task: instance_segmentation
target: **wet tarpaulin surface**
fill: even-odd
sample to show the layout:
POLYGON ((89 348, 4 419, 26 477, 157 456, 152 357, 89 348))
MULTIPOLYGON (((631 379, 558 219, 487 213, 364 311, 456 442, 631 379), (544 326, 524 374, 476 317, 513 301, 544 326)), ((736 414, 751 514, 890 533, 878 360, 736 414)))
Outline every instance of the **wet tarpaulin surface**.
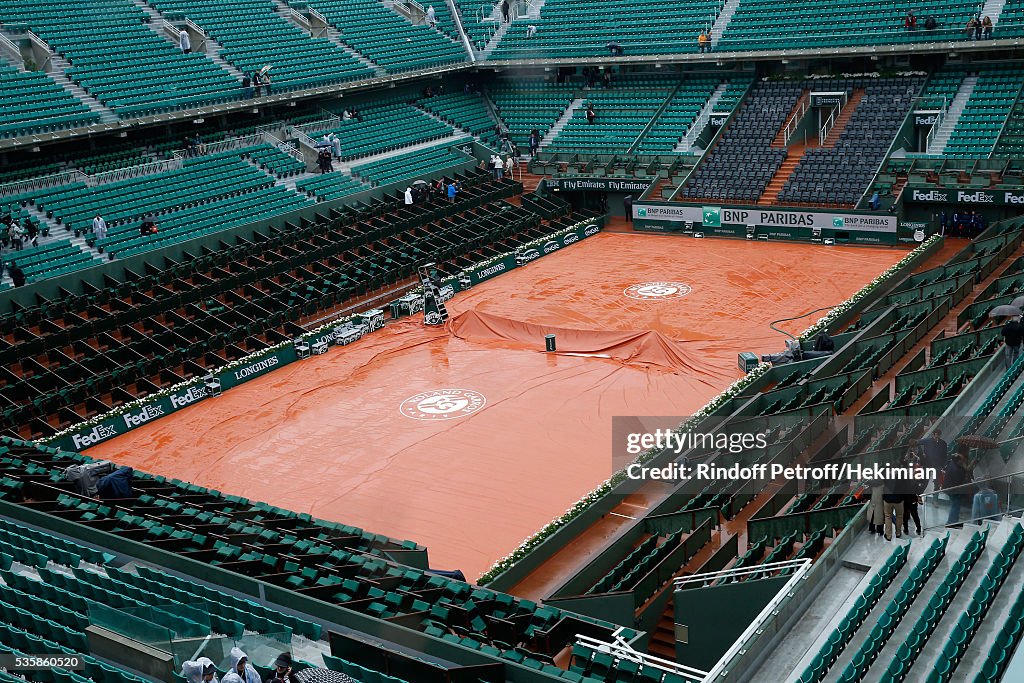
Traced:
MULTIPOLYGON (((449 328, 424 328, 417 319, 402 319, 352 345, 287 366, 90 449, 88 454, 128 465, 426 545, 435 568, 460 568, 472 579, 611 474, 611 417, 625 415, 687 415, 739 377, 735 357, 740 351, 771 352, 782 350, 782 337, 767 328, 768 322, 842 301, 905 254, 900 250, 810 246, 602 234, 480 285, 448 302, 454 317, 449 328), (556 333, 559 353, 544 353, 545 333, 556 333)), ((822 314, 792 325, 798 332, 822 314)))

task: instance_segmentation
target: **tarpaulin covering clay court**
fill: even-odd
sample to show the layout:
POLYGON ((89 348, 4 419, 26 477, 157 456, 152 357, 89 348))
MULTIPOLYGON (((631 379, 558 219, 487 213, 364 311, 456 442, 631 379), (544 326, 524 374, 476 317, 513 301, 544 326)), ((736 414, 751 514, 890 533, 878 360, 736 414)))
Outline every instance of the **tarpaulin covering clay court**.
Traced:
MULTIPOLYGON (((471 580, 611 474, 611 417, 625 415, 688 415, 739 377, 736 354, 780 352, 785 338, 768 328, 769 322, 841 302, 906 254, 896 249, 847 248, 603 233, 480 285, 448 302, 452 318, 447 328, 425 328, 417 318, 399 320, 351 345, 290 365, 88 450, 88 454, 380 533, 426 545, 435 568, 461 568, 471 580), (544 334, 556 334, 558 354, 544 353, 544 334)), ((822 314, 816 314, 789 327, 798 333, 822 314)))

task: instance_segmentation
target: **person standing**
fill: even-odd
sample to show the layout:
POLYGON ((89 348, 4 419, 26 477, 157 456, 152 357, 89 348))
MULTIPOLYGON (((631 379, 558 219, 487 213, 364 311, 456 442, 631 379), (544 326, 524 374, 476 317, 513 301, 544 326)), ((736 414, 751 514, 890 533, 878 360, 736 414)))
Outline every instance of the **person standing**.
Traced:
POLYGON ((982 28, 983 38, 987 40, 991 39, 993 34, 993 24, 990 17, 986 15, 982 22, 982 28))
POLYGON ((14 287, 20 287, 25 285, 26 281, 26 276, 24 272, 13 260, 9 265, 9 274, 12 280, 14 287))
POLYGON ((588 103, 587 107, 586 116, 588 123, 589 124, 593 125, 596 119, 596 114, 593 107, 593 103, 588 103))
POLYGON ((501 180, 504 175, 504 163, 500 155, 495 155, 494 162, 495 171, 495 175, 496 179, 501 180))
POLYGON ((895 537, 901 539, 904 525, 905 499, 906 492, 904 482, 898 479, 889 479, 884 483, 883 498, 883 516, 884 536, 887 541, 891 541, 893 537, 893 528, 895 524, 895 537))
POLYGON ((1019 318, 1012 318, 1009 322, 1005 324, 1002 330, 1002 335, 1005 345, 1005 362, 1007 367, 1011 366, 1019 357, 1022 343, 1024 343, 1024 325, 1020 322, 1019 318))
POLYGON ((503 20, 506 23, 510 22, 510 5, 509 0, 502 0, 501 9, 503 20))
POLYGON ((429 5, 426 12, 426 17, 428 25, 432 28, 436 28, 436 13, 433 5, 429 5))
POLYGON ((179 46, 183 53, 187 54, 191 53, 191 47, 190 38, 186 29, 179 32, 179 46))
POLYGON ((95 234, 97 240, 106 240, 106 221, 97 213, 95 218, 92 219, 92 233, 95 234))
POLYGON ((972 479, 967 447, 959 445, 957 451, 946 465, 943 484, 950 498, 950 507, 946 525, 959 524, 961 506, 965 504, 970 504, 970 497, 967 490, 967 486, 972 479))
POLYGON ((915 31, 917 24, 917 19, 913 11, 909 11, 905 19, 904 26, 906 31, 915 31))
POLYGON ((916 452, 910 451, 907 456, 904 465, 914 473, 915 478, 905 482, 903 528, 903 533, 909 536, 909 521, 914 520, 916 530, 915 535, 920 536, 922 532, 922 526, 918 510, 918 506, 920 502, 920 496, 929 482, 921 468, 921 461, 916 452))
POLYGON ((632 223, 632 211, 633 197, 630 193, 623 198, 623 204, 625 216, 626 221, 632 223))
POLYGON ((24 234, 17 220, 12 218, 8 232, 11 244, 11 248, 14 250, 19 251, 23 249, 23 236, 24 234))
POLYGON ((408 186, 404 193, 404 202, 406 206, 410 206, 414 203, 413 198, 413 194, 411 186, 408 186))
POLYGON ((454 203, 456 199, 458 188, 457 184, 453 180, 448 186, 447 191, 447 195, 450 202, 454 203))
POLYGON ((709 44, 710 40, 706 32, 702 30, 699 35, 698 40, 698 44, 700 53, 704 53, 708 51, 709 44))
POLYGON ((940 429, 936 428, 927 436, 919 441, 919 445, 922 455, 922 464, 924 468, 934 470, 936 477, 932 480, 933 490, 939 490, 942 486, 942 473, 948 459, 948 445, 942 438, 942 433, 940 429))
POLYGON ((880 479, 875 480, 867 480, 865 483, 869 490, 870 494, 870 502, 868 513, 869 533, 881 535, 883 533, 884 511, 884 503, 883 499, 885 482, 880 479))

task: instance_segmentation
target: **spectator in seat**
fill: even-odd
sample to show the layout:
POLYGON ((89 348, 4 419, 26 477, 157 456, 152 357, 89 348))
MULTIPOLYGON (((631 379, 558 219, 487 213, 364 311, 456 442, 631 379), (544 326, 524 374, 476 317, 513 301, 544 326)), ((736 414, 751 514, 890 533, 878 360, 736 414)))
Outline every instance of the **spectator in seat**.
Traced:
POLYGON ((133 499, 134 495, 132 488, 133 474, 133 468, 129 467, 120 467, 112 473, 101 478, 98 483, 98 494, 101 500, 107 501, 133 499))
POLYGON ((9 265, 9 274, 12 280, 14 287, 20 287, 24 286, 26 282, 26 278, 25 274, 22 270, 13 260, 9 265))
POLYGON ((1005 348, 1004 355, 1007 368, 1016 361, 1020 354, 1022 343, 1024 343, 1024 324, 1017 318, 1013 318, 1004 325, 1001 333, 1005 344, 1005 348))
POLYGON ((986 15, 982 21, 982 30, 983 38, 987 40, 992 39, 993 31, 993 24, 989 16, 986 15))
MULTIPOLYGON (((241 683, 262 683, 259 675, 255 668, 249 662, 248 657, 244 651, 237 647, 232 647, 229 654, 230 670, 243 681, 241 683)), ((226 674, 222 682, 223 683, 230 674, 226 674)))
POLYGON ((924 27, 926 30, 931 31, 935 30, 937 27, 937 22, 934 16, 929 15, 925 20, 924 27))
POLYGON ((191 51, 191 45, 189 36, 187 30, 181 30, 179 33, 179 46, 184 54, 189 54, 191 51))
POLYGON ((709 38, 706 31, 702 30, 698 38, 699 51, 702 53, 708 52, 709 44, 709 38))
POLYGON ((913 11, 909 11, 905 19, 904 24, 905 30, 910 31, 915 31, 917 26, 917 20, 916 16, 913 11))
POLYGON ((277 658, 274 663, 274 671, 268 680, 271 683, 270 679, 276 679, 286 683, 300 683, 292 668, 293 663, 291 654, 287 652, 283 652, 277 658))

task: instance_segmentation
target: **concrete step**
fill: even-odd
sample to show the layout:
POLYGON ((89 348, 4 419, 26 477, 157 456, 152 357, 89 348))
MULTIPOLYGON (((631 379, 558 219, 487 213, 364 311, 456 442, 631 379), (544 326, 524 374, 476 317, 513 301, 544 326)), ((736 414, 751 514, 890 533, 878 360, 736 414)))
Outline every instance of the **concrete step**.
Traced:
POLYGON ((565 127, 569 121, 573 118, 574 113, 582 107, 584 103, 584 98, 575 98, 566 110, 562 114, 552 127, 545 134, 542 138, 539 144, 539 148, 542 149, 551 143, 565 127))

